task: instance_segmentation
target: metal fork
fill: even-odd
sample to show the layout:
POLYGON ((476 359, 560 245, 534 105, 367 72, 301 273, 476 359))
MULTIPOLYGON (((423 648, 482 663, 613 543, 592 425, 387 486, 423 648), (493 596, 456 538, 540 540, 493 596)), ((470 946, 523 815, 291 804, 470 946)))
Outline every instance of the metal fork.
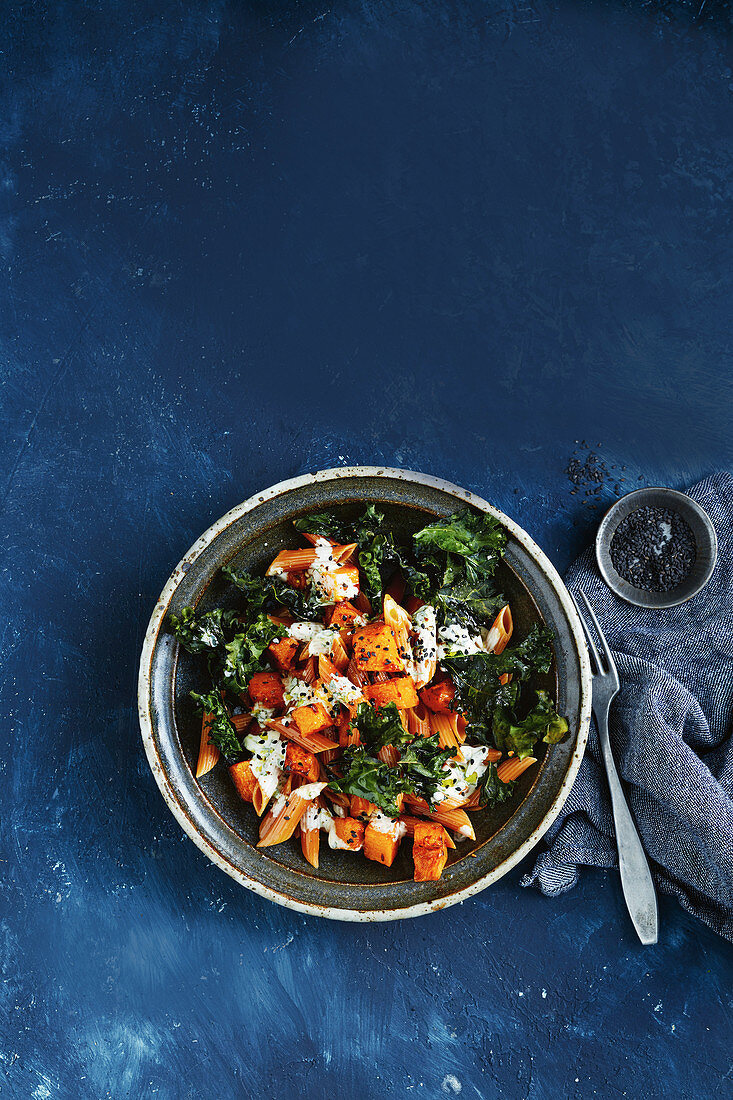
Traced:
POLYGON ((603 654, 602 660, 585 619, 577 603, 576 607, 587 638, 591 661, 594 666, 592 684, 592 709, 597 724, 601 748, 610 790, 622 887, 627 908, 642 945, 655 944, 658 939, 658 911, 655 887, 647 859, 620 782, 613 755, 609 737, 608 716, 611 702, 619 692, 619 678, 612 654, 586 594, 580 593, 596 631, 603 654))

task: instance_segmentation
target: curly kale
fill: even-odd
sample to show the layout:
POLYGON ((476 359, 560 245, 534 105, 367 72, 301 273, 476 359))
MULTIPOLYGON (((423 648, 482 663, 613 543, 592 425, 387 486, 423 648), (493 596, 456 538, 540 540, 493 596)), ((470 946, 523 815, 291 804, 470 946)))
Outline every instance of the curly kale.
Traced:
POLYGON ((220 608, 199 614, 192 606, 187 606, 182 609, 180 617, 170 614, 170 621, 173 633, 182 646, 190 653, 195 654, 210 650, 214 650, 223 645, 238 622, 241 613, 234 611, 225 611, 220 608))
POLYGON ((389 746, 400 747, 409 741, 412 735, 406 731, 402 723, 398 709, 394 703, 390 703, 378 709, 373 708, 369 703, 360 703, 355 716, 351 723, 351 727, 357 729, 361 736, 362 743, 368 747, 370 751, 375 752, 384 747, 389 746))
POLYGON ((441 578, 441 587, 466 582, 474 586, 492 576, 504 551, 506 543, 506 533, 498 520, 486 513, 475 513, 466 508, 451 516, 428 525, 413 536, 416 557, 441 578))
POLYGON ((293 525, 298 531, 313 535, 340 540, 347 537, 344 533, 344 526, 332 513, 322 512, 320 513, 312 513, 294 520, 293 525))
POLYGON ((250 623, 244 631, 237 634, 224 648, 224 657, 218 672, 218 678, 225 689, 241 694, 247 691, 249 680, 262 666, 262 657, 271 642, 280 637, 283 628, 272 623, 266 614, 260 613, 256 619, 250 623))
MULTIPOLYGON (((347 748, 339 764, 342 774, 335 774, 328 784, 335 790, 354 796, 365 798, 393 817, 399 813, 397 798, 400 793, 411 793, 431 803, 446 777, 443 765, 454 754, 455 749, 441 749, 437 735, 427 738, 418 738, 405 746, 405 732, 403 728, 401 746, 401 756, 396 766, 392 767, 372 755, 365 746, 347 748)), ((390 737, 384 744, 395 744, 395 730, 390 737)), ((377 739, 367 747, 376 750, 377 739)))
POLYGON ((568 723, 556 711, 548 693, 544 691, 537 691, 537 702, 523 719, 516 719, 510 707, 498 707, 493 715, 492 728, 493 737, 497 748, 504 752, 514 752, 519 759, 529 756, 540 737, 545 743, 552 744, 560 742, 568 731, 568 723))
POLYGON ((242 754, 242 747, 226 707, 220 690, 215 687, 206 694, 201 694, 191 691, 190 695, 199 710, 210 716, 207 726, 209 741, 216 746, 227 761, 233 761, 242 754))
POLYGON ((411 791, 432 804, 436 793, 446 779, 446 773, 442 767, 455 753, 455 748, 441 749, 438 734, 429 737, 416 739, 402 751, 399 765, 411 786, 411 791))
POLYGON ((500 654, 482 652, 463 656, 445 657, 440 664, 450 675, 456 689, 456 704, 467 719, 467 739, 490 744, 494 712, 498 709, 504 714, 511 713, 518 700, 519 687, 533 672, 545 673, 549 671, 552 659, 551 636, 545 628, 535 626, 520 644, 506 649, 500 654), (502 684, 501 678, 511 676, 510 682, 502 684))
POLYGON ((401 772, 367 753, 364 747, 351 747, 345 749, 342 757, 339 761, 340 775, 332 774, 329 780, 329 785, 333 790, 352 796, 363 798, 375 804, 384 812, 393 817, 397 817, 400 811, 397 801, 399 795, 412 789, 406 778, 401 772))
POLYGON ((478 784, 480 795, 479 803, 481 807, 491 808, 508 800, 512 797, 517 780, 506 782, 501 781, 498 777, 496 764, 490 763, 481 777, 478 784))

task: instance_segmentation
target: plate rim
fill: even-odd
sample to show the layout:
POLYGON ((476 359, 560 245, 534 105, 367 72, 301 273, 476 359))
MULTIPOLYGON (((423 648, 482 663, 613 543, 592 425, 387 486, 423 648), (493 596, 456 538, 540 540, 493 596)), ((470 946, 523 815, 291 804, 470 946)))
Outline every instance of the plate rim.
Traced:
POLYGON ((379 922, 414 918, 458 904, 485 889, 508 872, 532 850, 556 819, 571 790, 587 746, 591 707, 591 674, 588 656, 577 611, 563 580, 547 556, 521 526, 485 499, 447 480, 417 471, 386 466, 342 466, 299 475, 279 482, 250 496, 213 522, 185 553, 171 574, 155 604, 144 637, 138 673, 138 714, 146 757, 160 792, 179 825, 200 850, 218 867, 254 893, 300 913, 348 922, 379 922), (441 490, 497 518, 525 548, 543 571, 554 589, 569 624, 580 669, 580 719, 574 752, 556 797, 542 820, 522 843, 494 869, 453 895, 396 909, 370 910, 331 908, 300 901, 254 880, 224 857, 212 843, 198 831, 170 784, 156 748, 153 724, 150 673, 153 653, 173 594, 190 567, 217 536, 239 518, 263 503, 292 490, 323 482, 348 478, 387 477, 441 490))

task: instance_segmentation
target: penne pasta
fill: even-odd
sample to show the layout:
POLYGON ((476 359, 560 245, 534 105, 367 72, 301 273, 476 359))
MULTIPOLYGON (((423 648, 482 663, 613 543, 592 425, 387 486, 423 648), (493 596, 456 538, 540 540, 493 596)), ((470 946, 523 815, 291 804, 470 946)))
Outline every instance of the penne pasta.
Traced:
POLYGON ((377 755, 378 759, 392 767, 396 765, 399 759, 399 752, 394 746, 389 745, 383 747, 378 750, 377 755))
POLYGON ((310 802, 318 796, 325 787, 325 783, 309 783, 287 793, 282 792, 277 795, 270 809, 261 822, 257 847, 265 847, 274 845, 290 838, 293 834, 310 802))
POLYGON ((220 753, 217 747, 209 741, 209 729, 214 719, 212 714, 204 712, 202 718, 200 744, 196 770, 196 778, 200 778, 207 774, 216 765, 220 758, 220 753))
POLYGON ((432 735, 428 713, 423 703, 419 702, 417 706, 409 709, 405 712, 408 731, 415 736, 428 737, 432 735))
POLYGON ((520 760, 514 757, 502 761, 497 768, 497 776, 503 782, 507 783, 517 778, 530 767, 538 761, 533 757, 526 757, 520 760))
POLYGON ((302 549, 300 550, 285 550, 280 552, 271 563, 266 572, 267 577, 284 573, 288 574, 302 572, 312 567, 316 560, 316 549, 302 549))
POLYGON ((458 747, 465 741, 465 733, 461 731, 458 712, 447 713, 432 713, 429 718, 430 727, 433 734, 437 734, 441 748, 458 747))
POLYGON ((510 608, 507 603, 500 611, 496 617, 487 635, 485 645, 486 651, 498 654, 502 653, 509 641, 513 631, 513 622, 510 608))
POLYGON ((321 753, 327 750, 340 748, 338 743, 319 732, 308 734, 302 732, 296 724, 292 722, 287 725, 275 719, 269 719, 266 723, 267 727, 276 731, 283 737, 291 741, 310 752, 315 753, 321 753))

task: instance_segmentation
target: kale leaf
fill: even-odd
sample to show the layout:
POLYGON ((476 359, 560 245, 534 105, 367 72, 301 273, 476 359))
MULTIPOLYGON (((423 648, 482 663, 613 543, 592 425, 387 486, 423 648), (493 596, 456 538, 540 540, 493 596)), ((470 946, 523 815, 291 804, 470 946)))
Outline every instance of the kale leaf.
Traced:
POLYGON ((272 578, 254 576, 247 571, 238 571, 227 565, 222 567, 222 573, 244 594, 249 614, 257 614, 267 605, 276 601, 276 595, 273 589, 272 578))
POLYGON ((402 751, 399 765, 411 787, 412 791, 432 804, 436 792, 442 786, 446 776, 443 766, 455 753, 455 748, 441 749, 438 734, 425 738, 417 738, 402 751))
POLYGON ((219 677, 223 687, 240 695, 247 691, 249 680, 261 667, 261 657, 271 642, 280 637, 283 628, 272 623, 266 614, 261 614, 240 633, 224 646, 225 654, 219 670, 219 677))
POLYGON ((505 752, 513 751, 519 759, 530 755, 536 743, 540 739, 549 744, 555 744, 562 740, 568 731, 568 723, 556 711, 548 693, 544 691, 537 691, 537 702, 523 719, 515 719, 510 707, 500 707, 494 712, 492 727, 496 747, 505 752))
POLYGON ((293 524, 297 530, 313 535, 329 538, 343 539, 344 527, 332 513, 323 512, 319 513, 312 513, 294 520, 293 524))
POLYGON ((535 626, 520 644, 506 649, 500 654, 482 652, 464 656, 446 657, 440 662, 452 678, 456 691, 456 703, 467 719, 466 738, 489 744, 494 711, 500 708, 503 716, 510 714, 517 701, 520 683, 526 680, 533 672, 548 673, 552 659, 551 634, 544 628, 535 626), (501 684, 501 676, 511 675, 510 683, 501 684))
POLYGON ((242 754, 242 747, 230 718, 219 689, 215 687, 208 694, 201 694, 191 691, 190 695, 199 710, 210 716, 207 729, 210 742, 216 746, 228 761, 232 761, 242 754))
POLYGON ((368 754, 364 747, 347 747, 338 763, 343 772, 340 776, 333 774, 329 780, 329 785, 332 789, 349 795, 363 798, 373 803, 390 816, 397 817, 400 811, 397 802, 399 794, 409 791, 411 787, 400 771, 368 754))
POLYGON ((504 783, 498 777, 497 769, 495 764, 489 763, 478 784, 478 788, 480 792, 480 807, 493 807, 508 800, 512 797, 517 780, 504 783))
POLYGON ((413 536, 416 555, 438 574, 442 573, 441 587, 453 585, 463 579, 474 585, 492 576, 504 551, 506 543, 506 534, 500 522, 486 513, 474 513, 468 507, 451 516, 428 525, 413 536))
POLYGON ((355 717, 351 723, 352 728, 356 728, 360 732, 363 743, 373 752, 390 745, 397 747, 404 745, 412 736, 403 726, 398 709, 394 703, 390 703, 378 709, 373 708, 369 703, 359 703, 355 717))
POLYGON ((187 606, 182 609, 180 617, 171 613, 170 620, 173 632, 181 645, 189 652, 193 654, 216 649, 224 643, 239 619, 239 613, 235 611, 225 611, 221 608, 198 614, 193 607, 187 606))

